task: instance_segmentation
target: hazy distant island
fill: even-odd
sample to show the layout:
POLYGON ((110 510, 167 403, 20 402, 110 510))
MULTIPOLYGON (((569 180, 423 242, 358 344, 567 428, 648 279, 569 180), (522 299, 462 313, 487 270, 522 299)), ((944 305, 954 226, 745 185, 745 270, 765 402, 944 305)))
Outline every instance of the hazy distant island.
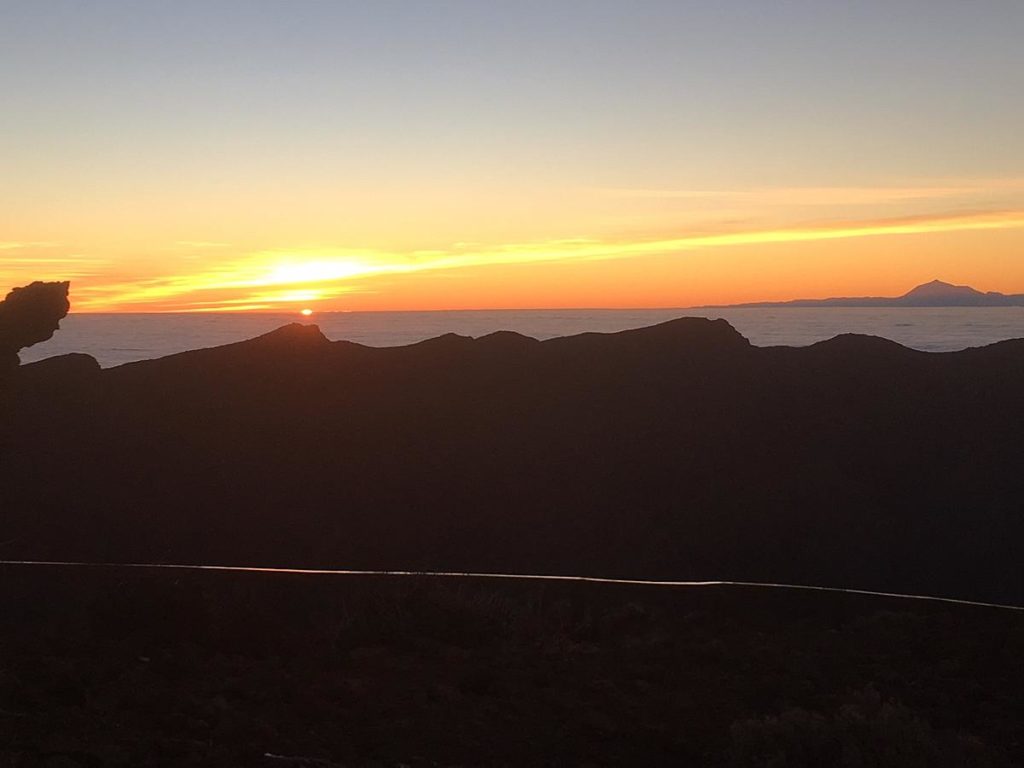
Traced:
POLYGON ((752 302, 728 305, 710 305, 699 308, 706 309, 739 308, 832 307, 841 308, 876 307, 880 308, 945 307, 1024 307, 1024 294, 1005 294, 997 292, 982 292, 966 285, 954 285, 937 279, 917 286, 901 296, 893 297, 836 297, 820 299, 802 299, 783 301, 752 302))

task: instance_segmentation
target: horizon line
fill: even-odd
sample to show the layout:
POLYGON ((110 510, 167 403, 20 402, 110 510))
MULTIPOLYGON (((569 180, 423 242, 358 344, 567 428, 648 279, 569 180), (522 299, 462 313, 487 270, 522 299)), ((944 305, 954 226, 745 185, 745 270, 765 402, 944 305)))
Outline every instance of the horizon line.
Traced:
MULTIPOLYGON (((821 297, 800 297, 785 299, 760 299, 729 304, 662 305, 652 306, 581 306, 577 305, 561 306, 474 307, 413 309, 338 309, 312 310, 310 315, 304 315, 305 307, 282 309, 263 308, 255 309, 220 307, 215 308, 136 311, 100 310, 69 310, 69 315, 196 315, 214 314, 235 315, 295 315, 307 317, 328 314, 366 314, 483 312, 610 311, 663 311, 779 308, 800 309, 852 309, 865 308, 876 309, 880 307, 839 307, 798 305, 793 302, 872 299, 893 300, 902 298, 915 289, 935 283, 942 283, 955 288, 968 288, 983 295, 997 295, 1007 297, 1024 295, 994 290, 982 290, 968 284, 949 283, 938 278, 916 284, 902 294, 894 295, 837 295, 821 297)), ((909 306, 905 308, 961 308, 992 309, 1017 308, 1013 305, 1001 306, 936 305, 932 306, 909 306)))

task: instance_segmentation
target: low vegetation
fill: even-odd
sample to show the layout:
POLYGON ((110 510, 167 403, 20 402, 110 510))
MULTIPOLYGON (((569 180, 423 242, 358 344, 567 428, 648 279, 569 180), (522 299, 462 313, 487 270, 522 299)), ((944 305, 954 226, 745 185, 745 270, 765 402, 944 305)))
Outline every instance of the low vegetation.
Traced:
POLYGON ((5 617, 0 643, 0 766, 279 765, 362 766, 578 765, 841 766, 1009 766, 1024 761, 1024 615, 1010 611, 853 596, 736 588, 669 589, 585 584, 544 584, 413 577, 347 577, 4 567, 0 576, 0 609, 5 617))

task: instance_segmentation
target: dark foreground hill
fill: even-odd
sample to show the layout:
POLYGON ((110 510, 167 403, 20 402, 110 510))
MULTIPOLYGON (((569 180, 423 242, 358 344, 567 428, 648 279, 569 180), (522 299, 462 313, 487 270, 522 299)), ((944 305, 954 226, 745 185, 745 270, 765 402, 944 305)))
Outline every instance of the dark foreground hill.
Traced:
POLYGON ((600 584, 495 582, 455 579, 320 576, 0 566, 0 764, 27 768, 173 766, 297 768, 472 766, 708 766, 712 768, 823 768, 994 768, 1024 763, 1024 613, 862 596, 719 587, 673 589, 600 584))
POLYGON ((920 353, 874 337, 843 336, 805 348, 754 348, 726 322, 686 318, 649 328, 609 335, 587 334, 541 342, 508 332, 475 339, 450 335, 402 348, 373 348, 325 339, 315 326, 292 325, 251 341, 101 371, 91 358, 73 355, 19 368, 6 421, 0 467, 0 557, 497 571, 795 582, 960 596, 997 601, 1024 602, 1024 339, 944 355, 920 353))

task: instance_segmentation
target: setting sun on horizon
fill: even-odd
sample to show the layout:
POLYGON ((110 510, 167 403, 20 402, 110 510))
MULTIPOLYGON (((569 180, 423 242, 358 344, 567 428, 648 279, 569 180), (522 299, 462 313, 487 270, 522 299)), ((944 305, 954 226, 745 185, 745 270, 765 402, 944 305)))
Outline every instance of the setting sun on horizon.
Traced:
POLYGON ((0 189, 0 292, 36 279, 71 280, 73 312, 271 312, 363 310, 601 307, 675 307, 837 295, 894 295, 933 277, 1005 293, 1024 293, 1024 111, 1020 94, 1022 7, 911 3, 896 7, 787 4, 772 8, 747 0, 710 5, 649 0, 642 3, 411 4, 186 2, 170 5, 107 0, 50 11, 40 4, 16 3, 0 12, 9 40, 0 53, 0 82, 9 116, 0 189))

